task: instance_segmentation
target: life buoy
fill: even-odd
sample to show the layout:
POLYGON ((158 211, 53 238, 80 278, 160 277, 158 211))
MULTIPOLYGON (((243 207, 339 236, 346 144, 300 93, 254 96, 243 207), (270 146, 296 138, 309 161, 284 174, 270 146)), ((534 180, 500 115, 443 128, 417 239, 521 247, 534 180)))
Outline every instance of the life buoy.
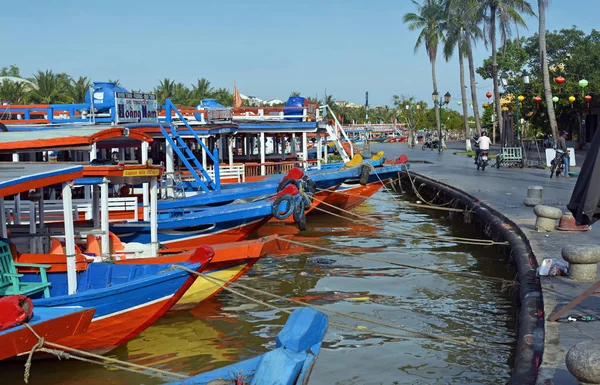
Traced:
POLYGON ((272 208, 272 216, 279 220, 283 220, 289 217, 294 212, 295 206, 295 200, 293 195, 287 194, 283 194, 285 195, 278 196, 273 203, 272 208), (285 202, 287 203, 287 207, 286 211, 282 212, 279 211, 279 205, 285 202))

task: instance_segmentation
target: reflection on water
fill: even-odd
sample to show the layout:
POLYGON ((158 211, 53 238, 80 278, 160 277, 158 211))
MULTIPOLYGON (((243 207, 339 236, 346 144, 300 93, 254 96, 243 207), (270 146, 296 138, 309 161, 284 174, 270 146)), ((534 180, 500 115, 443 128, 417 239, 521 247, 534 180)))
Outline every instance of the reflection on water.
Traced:
MULTIPOLYGON (((493 346, 486 350, 412 337, 386 337, 372 333, 361 333, 330 327, 320 356, 309 384, 496 384, 506 382, 509 377, 515 334, 511 297, 502 291, 499 283, 459 276, 441 276, 424 271, 401 268, 380 262, 294 246, 290 255, 265 257, 239 282, 261 290, 318 305, 441 336, 470 337, 479 343, 494 342, 493 346)), ((193 375, 273 349, 274 338, 285 321, 286 315, 225 292, 189 312, 170 313, 134 340, 112 352, 110 356, 136 363, 193 375)), ((410 229, 410 237, 396 227, 383 229, 338 218, 322 216, 309 217, 309 231, 295 236, 296 240, 339 250, 357 252, 384 260, 454 271, 467 271, 510 279, 513 275, 505 269, 501 255, 494 249, 421 239, 418 234, 471 236, 465 228, 445 218, 432 216, 398 204, 388 201, 361 205, 356 211, 364 218, 376 218, 383 224, 399 225, 410 229)), ((33 363, 31 384, 157 384, 162 382, 148 377, 75 362, 38 361, 33 363)), ((0 363, 9 384, 22 382, 23 363, 0 363)), ((352 326, 365 326, 374 331, 384 331, 382 327, 333 315, 329 321, 352 326)), ((270 225, 260 231, 260 235, 280 232, 282 225, 270 225)), ((293 305, 262 296, 270 304, 291 310, 293 305)), ((390 198, 390 194, 378 193, 376 197, 382 199, 390 198)), ((287 225, 286 232, 297 233, 287 225)), ((386 330, 398 334, 398 330, 386 330)))

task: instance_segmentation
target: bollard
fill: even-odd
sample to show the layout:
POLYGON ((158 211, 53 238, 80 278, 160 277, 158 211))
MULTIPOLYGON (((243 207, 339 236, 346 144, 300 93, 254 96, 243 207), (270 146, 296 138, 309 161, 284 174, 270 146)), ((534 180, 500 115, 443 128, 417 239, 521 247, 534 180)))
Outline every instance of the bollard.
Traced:
POLYGON ((554 207, 542 205, 536 205, 534 208, 534 212, 537 217, 535 225, 538 232, 554 232, 557 220, 562 217, 562 211, 559 209, 554 207))
POLYGON ((574 246, 572 245, 563 247, 561 254, 565 261, 569 262, 569 277, 574 280, 579 281, 589 281, 597 279, 597 265, 600 261, 600 246, 594 245, 582 245, 574 246))
POLYGON ((600 384, 600 345, 595 341, 583 341, 573 346, 568 352, 566 356, 566 365, 570 373, 577 379, 580 384, 595 385, 600 384))
POLYGON ((575 219, 573 215, 570 211, 566 211, 560 219, 557 229, 561 231, 587 231, 591 228, 587 225, 577 225, 575 219))
POLYGON ((543 187, 541 186, 530 185, 529 187, 528 185, 527 196, 528 197, 523 200, 524 205, 532 207, 543 203, 542 198, 543 187))

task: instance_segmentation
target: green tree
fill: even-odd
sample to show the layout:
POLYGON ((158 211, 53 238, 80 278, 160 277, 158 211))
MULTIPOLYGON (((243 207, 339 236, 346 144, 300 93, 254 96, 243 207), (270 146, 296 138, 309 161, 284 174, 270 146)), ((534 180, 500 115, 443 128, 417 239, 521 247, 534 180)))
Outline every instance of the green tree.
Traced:
POLYGON ((196 85, 192 85, 192 93, 194 101, 194 104, 198 104, 204 99, 213 98, 215 91, 211 85, 211 82, 205 78, 200 78, 202 79, 197 79, 196 85))
POLYGON ((0 76, 2 77, 6 77, 6 76, 10 77, 14 77, 21 78, 20 71, 18 67, 14 65, 11 65, 7 67, 2 67, 0 70, 0 76))
POLYGON ((27 94, 30 89, 29 84, 25 82, 15 81, 9 79, 5 79, 0 82, 0 101, 5 100, 10 103, 17 104, 22 104, 26 103, 27 99, 27 94))
POLYGON ((113 80, 109 79, 108 82, 113 83, 117 86, 121 86, 120 80, 118 79, 113 80))
POLYGON ((552 132, 553 133, 555 144, 558 139, 558 129, 556 121, 554 107, 552 101, 552 94, 547 57, 546 36, 546 20, 545 11, 548 4, 548 0, 538 0, 539 26, 539 51, 544 89, 544 94, 547 106, 548 115, 552 132))
POLYGON ((460 1, 449 1, 447 5, 448 19, 445 28, 447 33, 444 48, 444 55, 447 62, 450 59, 456 49, 458 53, 460 80, 461 96, 463 112, 463 125, 465 140, 465 147, 467 151, 471 151, 470 128, 468 118, 468 112, 466 88, 464 70, 464 58, 467 52, 467 40, 482 38, 482 33, 480 29, 473 21, 469 7, 474 5, 470 2, 460 1), (467 23, 472 24, 467 29, 467 23), (472 34, 467 36, 467 30, 472 34))
POLYGON ((158 86, 154 90, 154 92, 157 96, 157 100, 159 104, 164 104, 167 99, 171 99, 175 95, 176 83, 168 78, 166 78, 160 82, 158 86))
POLYGON ((89 91, 91 84, 90 80, 86 77, 80 76, 77 80, 71 79, 69 84, 67 88, 67 94, 69 99, 74 103, 85 103, 85 96, 89 91))
POLYGON ((49 70, 44 71, 38 71, 31 80, 37 87, 31 89, 27 96, 29 100, 35 103, 42 103, 46 104, 55 103, 62 103, 68 101, 67 91, 70 83, 70 77, 65 74, 56 74, 49 70))
POLYGON ((173 104, 188 106, 192 103, 193 96, 192 98, 192 91, 185 86, 184 84, 179 82, 179 83, 175 84, 173 91, 172 100, 173 104))
POLYGON ((215 99, 221 104, 225 106, 232 106, 233 104, 233 94, 226 88, 218 88, 211 96, 215 99))
POLYGON ((301 96, 301 92, 299 91, 293 91, 292 93, 291 91, 290 97, 297 97, 301 96))
MULTIPOLYGON (((447 17, 441 0, 423 0, 423 4, 419 4, 415 0, 411 0, 417 9, 417 13, 408 13, 404 15, 403 22, 409 25, 409 30, 413 31, 418 30, 420 31, 414 48, 415 54, 421 46, 424 45, 432 68, 432 75, 433 91, 437 93, 436 62, 439 44, 444 41, 443 27, 447 17)), ((437 127, 441 126, 438 104, 434 105, 437 127)))
MULTIPOLYGON (((524 0, 484 0, 482 5, 486 8, 487 16, 485 19, 485 25, 489 32, 489 42, 491 43, 492 57, 491 75, 493 83, 494 104, 496 108, 497 117, 502 115, 501 108, 497 59, 497 43, 496 32, 498 27, 501 38, 501 44, 504 50, 507 41, 511 34, 513 24, 517 30, 519 26, 527 28, 526 24, 520 13, 532 16, 534 15, 532 8, 528 1, 524 0)), ((498 119, 498 126, 500 134, 502 135, 502 119, 498 119)))

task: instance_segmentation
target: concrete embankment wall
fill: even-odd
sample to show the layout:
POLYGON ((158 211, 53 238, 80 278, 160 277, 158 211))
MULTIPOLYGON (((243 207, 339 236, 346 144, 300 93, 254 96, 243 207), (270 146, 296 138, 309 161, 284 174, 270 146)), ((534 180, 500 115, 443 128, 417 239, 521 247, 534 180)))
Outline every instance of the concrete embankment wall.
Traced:
POLYGON ((508 242, 509 246, 500 246, 507 258, 508 264, 516 267, 518 280, 520 284, 515 292, 515 302, 517 306, 517 348, 515 354, 515 363, 510 383, 520 385, 535 384, 539 367, 541 363, 544 345, 544 313, 543 300, 540 281, 536 276, 537 262, 527 239, 518 226, 500 213, 483 204, 475 197, 443 183, 418 174, 404 172, 399 175, 402 189, 408 194, 416 195, 414 187, 422 197, 433 203, 440 204, 452 201, 449 207, 464 209, 465 213, 456 212, 451 214, 465 216, 472 226, 482 229, 486 236, 498 242, 508 242), (409 177, 413 180, 411 184, 409 177))

